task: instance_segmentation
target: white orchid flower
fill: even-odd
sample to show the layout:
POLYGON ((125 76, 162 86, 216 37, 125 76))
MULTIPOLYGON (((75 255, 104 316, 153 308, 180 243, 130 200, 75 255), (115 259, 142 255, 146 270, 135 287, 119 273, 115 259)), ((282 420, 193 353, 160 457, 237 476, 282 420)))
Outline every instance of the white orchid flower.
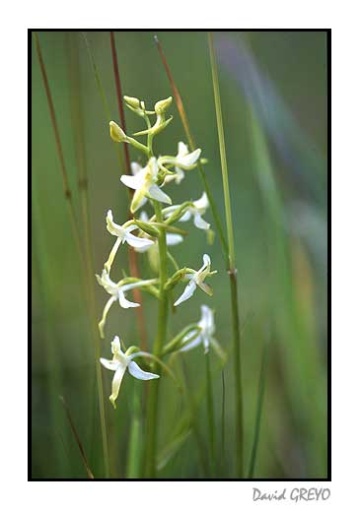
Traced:
POLYGON ((210 271, 211 261, 210 256, 204 253, 203 258, 203 266, 197 271, 192 270, 192 273, 185 274, 185 278, 189 279, 190 281, 185 288, 184 291, 174 304, 176 306, 182 303, 187 300, 193 295, 195 291, 197 286, 201 288, 204 292, 211 296, 212 294, 212 290, 210 286, 204 282, 206 277, 215 273, 210 271))
MULTIPOLYGON (((203 192, 202 196, 197 200, 188 205, 183 215, 179 219, 180 222, 184 222, 189 220, 192 216, 194 220, 194 225, 198 228, 204 230, 208 230, 211 225, 202 218, 209 206, 208 198, 206 192, 203 192)), ((164 212, 166 219, 179 209, 182 205, 176 205, 166 208, 165 213, 164 212)))
POLYGON ((214 336, 215 330, 214 311, 206 305, 201 305, 201 318, 197 325, 200 330, 198 335, 191 341, 188 344, 187 341, 192 335, 191 331, 184 337, 183 342, 186 345, 179 350, 184 352, 192 349, 202 344, 206 355, 209 351, 210 347, 213 348, 217 355, 225 362, 227 356, 214 336))
POLYGON ((176 184, 178 184, 182 181, 185 176, 184 170, 190 170, 194 168, 199 158, 201 153, 201 149, 197 149, 189 154, 189 151, 187 145, 180 141, 178 144, 178 152, 176 157, 168 156, 162 156, 158 158, 159 166, 166 169, 164 165, 169 165, 174 166, 174 173, 166 175, 165 182, 167 183, 175 180, 176 184))
POLYGON ((109 210, 106 217, 107 229, 112 235, 117 236, 117 239, 111 251, 108 259, 104 266, 109 272, 116 254, 120 245, 126 242, 131 246, 137 249, 147 249, 155 243, 148 238, 134 236, 131 232, 139 228, 134 224, 127 222, 122 226, 115 223, 113 219, 113 215, 111 210, 109 210))
POLYGON ((172 203, 171 198, 163 192, 157 184, 159 167, 156 158, 152 156, 145 168, 137 169, 136 175, 122 175, 120 179, 123 184, 130 188, 135 190, 135 192, 131 204, 131 212, 133 213, 139 209, 144 202, 144 198, 151 198, 157 201, 169 204, 172 203))
POLYGON ((142 280, 126 284, 122 284, 122 280, 118 283, 114 283, 111 279, 107 270, 103 269, 101 276, 95 275, 99 283, 111 296, 105 305, 102 317, 99 323, 99 328, 101 337, 104 338, 104 328, 109 310, 114 303, 118 300, 121 307, 125 308, 137 307, 141 304, 129 301, 125 296, 125 293, 130 290, 143 287, 154 283, 154 280, 142 280))
POLYGON ((141 352, 130 354, 131 348, 124 353, 121 349, 120 340, 118 336, 115 337, 111 344, 111 348, 113 356, 112 360, 108 360, 100 357, 100 361, 103 366, 108 369, 115 372, 112 383, 112 392, 109 398, 115 409, 116 407, 115 402, 118 396, 123 377, 127 369, 134 378, 141 380, 149 380, 159 378, 159 375, 144 371, 138 365, 133 359, 144 354, 141 352))

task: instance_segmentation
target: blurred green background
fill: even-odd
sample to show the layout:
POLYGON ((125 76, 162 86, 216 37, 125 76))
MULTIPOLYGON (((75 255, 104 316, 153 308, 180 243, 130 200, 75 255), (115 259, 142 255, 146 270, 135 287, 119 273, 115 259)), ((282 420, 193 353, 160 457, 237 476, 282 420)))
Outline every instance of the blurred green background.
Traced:
MULTIPOLYGON (((235 234, 241 317, 243 322, 242 357, 245 403, 245 459, 248 464, 253 438, 260 366, 264 342, 268 343, 265 393, 255 478, 328 478, 327 379, 327 33, 319 31, 258 31, 252 32, 215 32, 214 39, 218 60, 235 234)), ((32 321, 31 478, 86 478, 79 451, 58 395, 64 396, 95 477, 104 477, 95 374, 96 358, 81 272, 86 262, 78 258, 62 184, 59 159, 35 47, 32 43, 32 321)), ((116 222, 123 223, 127 217, 128 195, 119 178, 123 171, 117 147, 108 136, 108 121, 84 39, 80 32, 43 32, 38 33, 57 117, 64 156, 82 235, 81 192, 78 187, 79 160, 86 167, 94 271, 99 274, 115 239, 105 229, 106 211, 112 208, 116 222)), ((210 65, 206 31, 157 32, 183 99, 195 139, 208 161, 205 171, 223 222, 224 218, 222 182, 210 65)), ((216 310, 216 337, 230 355, 224 370, 225 396, 224 458, 219 477, 231 479, 234 464, 233 385, 231 353, 230 292, 218 237, 209 247, 205 234, 189 224, 189 237, 172 251, 180 264, 199 269, 203 253, 210 253, 217 275, 212 278, 213 298, 209 298, 199 291, 170 318, 170 332, 174 334, 189 323, 200 320, 200 304, 206 303, 216 310)), ((151 31, 115 32, 123 93, 143 99, 148 106, 172 94, 151 31)), ((108 400, 112 375, 104 370, 104 394, 110 454, 111 478, 125 478, 131 428, 132 392, 142 392, 146 384, 125 376, 116 412, 108 400)), ((86 32, 109 105, 111 118, 119 124, 109 32, 86 32)), ((205 478, 201 465, 195 435, 190 432, 157 475, 162 478, 205 478)), ((166 450, 173 440, 184 410, 182 398, 169 378, 165 379, 161 391, 161 417, 159 429, 159 447, 166 450)), ((110 341, 117 333, 130 345, 140 342, 135 312, 114 306, 109 314, 102 356, 110 358, 110 341)), ((175 104, 170 110, 175 120, 155 141, 156 154, 176 154, 178 140, 186 140, 175 104)), ((202 348, 182 355, 190 391, 195 393, 205 382, 205 365, 202 348)), ((170 185, 168 189, 175 203, 199 198, 204 188, 197 169, 189 173, 181 186, 170 185)), ((223 391, 221 370, 214 356, 212 362, 217 432, 217 452, 221 450, 223 391)), ((152 297, 143 296, 149 346, 156 332, 156 303, 152 297)), ((93 276, 90 282, 96 297, 96 322, 108 297, 93 276)), ((117 255, 113 279, 128 270, 128 253, 124 247, 117 255)), ((205 407, 202 403, 196 411, 197 428, 206 444, 207 432, 205 407)), ((126 117, 128 134, 143 129, 140 119, 127 110, 126 117)), ((141 275, 148 276, 147 258, 139 258, 141 275)), ((215 227, 210 210, 204 217, 215 227)))

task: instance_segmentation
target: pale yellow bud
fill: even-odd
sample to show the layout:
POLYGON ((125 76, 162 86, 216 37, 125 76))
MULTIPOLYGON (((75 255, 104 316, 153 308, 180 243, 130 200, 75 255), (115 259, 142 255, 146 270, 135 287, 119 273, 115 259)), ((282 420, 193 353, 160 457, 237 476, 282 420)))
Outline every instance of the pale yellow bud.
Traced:
POLYGON ((124 100, 127 105, 135 109, 136 109, 140 108, 140 101, 139 99, 134 97, 124 96, 124 100))
POLYGON ((172 102, 172 98, 171 96, 166 99, 162 100, 161 100, 156 103, 154 108, 157 115, 164 115, 166 111, 170 106, 172 102))
POLYGON ((127 137, 123 130, 113 121, 110 121, 109 125, 110 129, 110 137, 116 142, 123 142, 127 140, 127 137))

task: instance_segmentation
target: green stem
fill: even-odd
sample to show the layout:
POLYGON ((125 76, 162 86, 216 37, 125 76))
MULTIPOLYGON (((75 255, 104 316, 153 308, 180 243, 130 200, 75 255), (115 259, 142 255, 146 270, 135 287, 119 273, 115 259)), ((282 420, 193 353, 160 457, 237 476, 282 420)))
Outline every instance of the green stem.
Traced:
MULTIPOLYGON (((158 319, 158 328, 153 349, 153 354, 160 359, 166 336, 168 309, 168 300, 165 286, 167 279, 167 255, 166 234, 164 229, 161 229, 158 240, 159 254, 159 296, 158 319)), ((147 437, 146 454, 145 477, 151 479, 156 478, 156 463, 157 441, 157 424, 159 404, 158 400, 159 387, 158 382, 151 382, 150 385, 148 405, 148 414, 147 437)), ((153 206, 155 211, 156 219, 160 224, 163 220, 161 206, 157 201, 153 201, 153 206)), ((159 365, 157 369, 159 375, 161 373, 161 369, 159 365)))
POLYGON ((212 477, 215 477, 216 473, 216 463, 215 436, 214 413, 212 383, 211 377, 210 356, 208 352, 205 356, 206 362, 207 400, 207 408, 208 418, 209 434, 210 450, 209 448, 210 458, 210 466, 212 477))
POLYGON ((251 479, 255 476, 254 475, 260 434, 261 421, 262 415, 264 398, 265 390, 266 372, 267 354, 267 342, 264 345, 261 363, 260 373, 259 377, 258 396, 256 411, 255 425, 254 432, 254 439, 250 459, 249 469, 248 474, 248 478, 251 479))
POLYGON ((216 57, 211 32, 208 37, 212 74, 219 143, 222 173, 225 206, 228 249, 228 272, 230 280, 232 323, 234 360, 235 398, 235 419, 236 441, 236 476, 242 479, 243 473, 243 398, 241 368, 240 347, 240 327, 237 284, 237 274, 235 257, 234 235, 231 208, 231 203, 226 154, 224 131, 222 117, 220 93, 216 57))

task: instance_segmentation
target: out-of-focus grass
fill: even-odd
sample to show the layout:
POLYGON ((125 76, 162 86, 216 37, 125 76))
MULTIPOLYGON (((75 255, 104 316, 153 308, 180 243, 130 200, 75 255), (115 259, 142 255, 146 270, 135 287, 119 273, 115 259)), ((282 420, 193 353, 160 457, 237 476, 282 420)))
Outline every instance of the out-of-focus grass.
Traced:
MULTIPOLYGON (((219 50, 219 68, 234 223, 240 298, 242 315, 249 318, 243 333, 242 363, 244 368, 245 463, 251 458, 263 340, 270 337, 261 428, 254 477, 294 478, 327 477, 326 369, 327 365, 326 230, 326 34, 321 32, 272 32, 215 34, 214 41, 219 50), (244 55, 244 39, 253 50, 239 63, 233 53, 244 55), (256 64, 256 81, 244 84, 237 76, 254 76, 256 64), (220 40, 225 36, 231 44, 231 49, 220 40)), ((95 374, 94 353, 80 267, 86 263, 78 259, 65 204, 57 154, 41 78, 34 51, 32 69, 33 306, 32 317, 32 478, 87 478, 58 395, 65 397, 95 477, 104 476, 95 374)), ((108 134, 107 120, 81 33, 43 32, 39 34, 55 107, 68 171, 79 220, 81 216, 80 194, 77 190, 77 127, 72 121, 71 104, 79 93, 83 111, 81 126, 89 187, 90 229, 95 271, 99 273, 113 241, 105 228, 105 212, 112 208, 115 218, 127 218, 128 196, 118 179, 123 170, 108 134), (68 39, 79 47, 80 93, 69 79, 68 39)), ((158 34, 185 104, 193 133, 208 162, 204 169, 222 219, 224 215, 216 126, 206 32, 164 32, 158 34)), ((162 405, 159 435, 163 464, 158 476, 168 478, 190 478, 205 477, 200 458, 206 453, 207 429, 206 403, 196 398, 207 377, 201 348, 182 357, 186 372, 186 385, 197 407, 192 412, 169 378, 161 393, 162 405)), ((225 368, 225 451, 222 478, 233 476, 233 378, 231 372, 230 306, 219 240, 207 247, 205 234, 189 227, 188 242, 173 249, 180 263, 197 268, 200 253, 210 252, 214 268, 221 270, 213 279, 214 296, 209 303, 216 311, 216 336, 229 353, 229 361, 225 368)), ((142 383, 125 377, 116 413, 108 401, 111 379, 105 374, 104 387, 112 477, 124 477, 139 474, 136 462, 137 438, 143 438, 143 406, 142 383), (136 414, 131 413, 136 400, 136 414)), ((124 94, 143 98, 149 105, 171 93, 151 32, 115 33, 124 94)), ((118 119, 108 32, 90 32, 86 35, 92 47, 113 120, 118 119)), ((115 307, 110 314, 102 353, 107 356, 111 337, 118 333, 132 345, 140 342, 133 314, 115 307)), ((200 306, 205 297, 198 293, 171 318, 170 329, 173 335, 190 322, 198 321, 200 306)), ((175 107, 173 124, 156 141, 156 153, 175 153, 177 141, 185 138, 175 107)), ((199 174, 193 170, 181 187, 170 188, 174 202, 200 197, 203 189, 199 174)), ((212 363, 215 423, 217 433, 222 425, 222 376, 215 359, 212 363)), ((156 303, 144 295, 144 310, 150 346, 156 331, 156 303)), ((88 284, 94 288, 98 320, 106 298, 94 280, 88 284)), ((127 269, 127 252, 119 251, 116 273, 121 277, 121 266, 127 269)), ((141 128, 135 117, 128 115, 127 120, 129 133, 141 128)), ((147 263, 140 260, 140 273, 146 277, 147 263)), ((217 434, 217 453, 221 446, 221 436, 217 434)), ((179 360, 174 365, 180 371, 179 360)))

